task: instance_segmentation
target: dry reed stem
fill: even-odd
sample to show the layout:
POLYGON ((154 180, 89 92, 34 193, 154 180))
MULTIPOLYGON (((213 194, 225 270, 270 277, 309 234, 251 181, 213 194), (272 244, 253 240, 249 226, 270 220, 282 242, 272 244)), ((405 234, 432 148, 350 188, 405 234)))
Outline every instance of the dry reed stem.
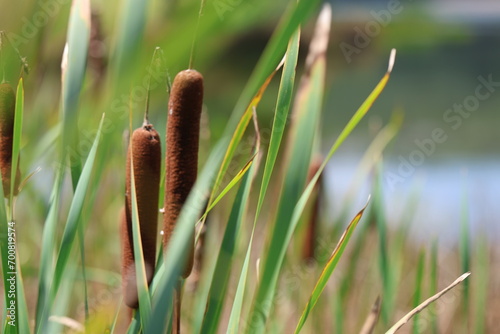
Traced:
POLYGON ((420 304, 401 319, 392 327, 385 334, 393 334, 397 331, 403 326, 410 321, 411 318, 422 311, 432 303, 443 296, 446 293, 469 277, 471 273, 467 272, 462 275, 447 287, 431 297, 426 300, 420 304))
POLYGON ((360 334, 372 334, 378 321, 381 309, 381 298, 379 295, 373 305, 371 310, 360 332, 360 334))

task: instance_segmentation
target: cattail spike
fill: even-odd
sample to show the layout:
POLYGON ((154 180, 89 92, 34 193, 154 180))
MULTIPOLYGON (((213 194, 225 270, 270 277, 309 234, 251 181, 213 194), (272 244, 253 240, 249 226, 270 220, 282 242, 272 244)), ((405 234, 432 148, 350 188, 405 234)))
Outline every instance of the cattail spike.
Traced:
MULTIPOLYGON (((164 230, 163 242, 166 249, 175 227, 176 222, 183 206, 196 180, 197 175, 200 121, 203 99, 203 76, 195 70, 186 70, 177 74, 173 82, 168 109, 166 160, 164 230)), ((194 249, 194 221, 193 230, 189 244, 189 252, 187 256, 186 265, 182 274, 183 279, 188 277, 193 267, 194 249)))
MULTIPOLYGON (((7 199, 10 195, 11 183, 11 173, 12 153, 14 129, 15 105, 16 96, 12 87, 6 83, 2 83, 0 86, 0 165, 4 195, 7 199)), ((14 195, 17 195, 20 182, 20 171, 18 166, 16 173, 14 189, 14 195)))
POLYGON ((123 254, 122 269, 122 280, 125 304, 132 308, 138 308, 138 297, 134 259, 132 225, 131 178, 131 162, 133 156, 134 174, 136 192, 137 206, 146 273, 148 284, 152 281, 155 267, 156 259, 157 220, 160 176, 161 172, 161 147, 159 135, 152 125, 148 124, 135 130, 132 135, 131 144, 128 149, 126 171, 126 194, 125 209, 121 219, 121 230, 123 254))
MULTIPOLYGON (((313 263, 315 259, 315 253, 317 242, 318 224, 320 212, 321 192, 321 185, 322 181, 321 176, 315 186, 315 195, 311 204, 311 212, 307 222, 305 239, 304 241, 303 256, 303 260, 307 263, 313 263)), ((308 177, 308 182, 313 178, 320 168, 323 161, 322 157, 318 156, 319 157, 314 158, 309 168, 308 177)))

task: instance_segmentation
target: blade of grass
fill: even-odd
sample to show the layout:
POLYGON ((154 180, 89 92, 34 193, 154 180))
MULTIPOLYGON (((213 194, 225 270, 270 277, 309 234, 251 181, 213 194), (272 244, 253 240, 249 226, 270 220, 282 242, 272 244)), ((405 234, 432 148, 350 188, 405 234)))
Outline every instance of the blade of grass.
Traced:
POLYGON ((118 30, 118 34, 117 43, 115 47, 114 61, 115 69, 115 75, 117 78, 119 74, 127 70, 127 64, 133 59, 136 54, 141 41, 146 22, 146 14, 149 1, 145 0, 124 0, 122 7, 122 17, 120 21, 120 26, 118 30))
POLYGON ((268 148, 264 171, 258 201, 255 218, 257 220, 261 210, 267 191, 282 140, 292 100, 296 69, 298 57, 300 38, 300 30, 297 30, 290 40, 285 58, 283 73, 280 84, 270 140, 269 148, 268 148))
POLYGON ((62 131, 61 138, 63 163, 66 157, 70 156, 70 164, 72 175, 73 186, 76 187, 81 171, 81 157, 77 154, 78 140, 78 127, 77 123, 78 117, 78 103, 85 75, 90 35, 91 20, 90 17, 90 0, 73 0, 71 10, 65 49, 61 66, 62 70, 62 131))
MULTIPOLYGON (((420 250, 417 265, 415 284, 415 293, 413 297, 413 307, 417 307, 419 304, 421 298, 423 286, 424 271, 425 261, 425 249, 420 250)), ((419 328, 418 318, 418 314, 414 315, 413 328, 413 333, 416 334, 420 333, 421 331, 419 328)))
POLYGON ((250 102, 240 120, 232 136, 228 147, 221 165, 216 178, 208 204, 208 208, 209 208, 202 218, 204 220, 208 211, 215 206, 216 202, 221 199, 221 194, 215 199, 215 194, 218 190, 220 184, 225 174, 241 140, 250 122, 254 108, 256 109, 260 102, 270 82, 278 70, 280 66, 278 66, 266 79, 250 102))
MULTIPOLYGON (((11 181, 10 196, 9 200, 10 206, 10 213, 9 222, 13 222, 14 226, 16 226, 14 214, 15 209, 14 194, 14 189, 16 185, 15 179, 17 174, 19 158, 20 146, 24 109, 24 95, 23 80, 22 77, 19 81, 17 88, 15 110, 14 129, 11 162, 12 160, 10 177, 11 181)), ((17 236, 15 237, 16 259, 16 288, 15 286, 16 296, 15 313, 18 319, 19 329, 21 333, 25 333, 29 332, 29 317, 24 292, 22 274, 19 262, 19 255, 17 251, 17 236)))
POLYGON ((208 214, 219 202, 246 174, 254 162, 255 156, 255 154, 243 167, 233 178, 228 184, 214 200, 206 210, 202 217, 201 216, 200 221, 205 219, 208 214))
MULTIPOLYGON (((62 72, 62 133, 61 137, 62 145, 62 163, 68 157, 70 164, 72 183, 75 192, 82 170, 81 154, 77 148, 79 147, 78 128, 78 103, 85 76, 87 59, 90 40, 91 18, 91 7, 90 0, 73 0, 71 10, 67 36, 67 43, 63 57, 62 72)), ((84 296, 85 304, 88 305, 87 296, 85 265, 84 234, 81 226, 78 231, 82 276, 84 284, 84 296)), ((88 317, 88 307, 86 307, 86 317, 88 317)))
MULTIPOLYGON (((430 280, 430 294, 433 295, 438 292, 438 240, 439 239, 435 238, 432 243, 431 249, 430 280)), ((438 323, 438 319, 435 305, 431 305, 432 308, 430 313, 431 319, 431 330, 433 334, 438 334, 439 332, 438 323)))
POLYGON ((382 181, 382 175, 383 163, 381 160, 377 167, 375 178, 375 183, 374 187, 375 191, 374 206, 374 215, 378 236, 378 259, 382 284, 382 293, 384 297, 384 302, 382 305, 381 316, 384 326, 388 325, 392 311, 395 294, 393 282, 393 269, 389 264, 388 242, 384 204, 383 198, 382 181))
POLYGON ((290 222, 294 207, 306 182, 313 144, 322 104, 326 67, 326 54, 331 21, 331 7, 325 4, 319 18, 306 62, 306 73, 302 80, 295 100, 294 121, 289 136, 290 141, 289 152, 282 193, 279 203, 277 217, 270 236, 271 240, 266 252, 262 274, 250 315, 250 321, 247 328, 247 333, 260 333, 264 332, 267 319, 271 310, 273 296, 281 267, 287 247, 286 236, 291 227, 290 222))
POLYGON ((47 315, 50 311, 58 290, 68 262, 70 255, 81 220, 81 215, 86 196, 87 190, 90 180, 100 139, 104 115, 102 116, 96 136, 76 188, 74 197, 71 203, 59 251, 57 256, 56 265, 54 272, 49 294, 45 301, 43 308, 41 319, 41 323, 36 332, 43 331, 43 323, 46 322, 47 315))
POLYGON ((110 334, 114 334, 118 322, 118 318, 120 313, 120 311, 124 304, 123 303, 123 297, 121 297, 119 301, 118 307, 113 318, 113 321, 110 328, 109 327, 109 332, 110 334))
MULTIPOLYGON (((459 247, 461 268, 462 272, 466 272, 470 271, 471 253, 471 247, 469 219, 469 203, 464 179, 461 204, 460 227, 460 242, 459 247)), ((469 281, 464 281, 463 302, 461 303, 462 319, 462 326, 469 331, 471 330, 471 326, 469 317, 470 315, 470 294, 469 281)))
POLYGON ((52 192, 50 208, 45 221, 42 237, 38 291, 38 296, 36 310, 35 332, 38 332, 42 321, 43 311, 46 304, 53 275, 53 259, 55 255, 55 250, 56 246, 55 239, 57 223, 61 194, 61 187, 63 175, 63 168, 61 167, 56 171, 56 175, 52 192))
MULTIPOLYGON (((218 332, 217 331, 226 295, 233 261, 240 230, 242 224, 248 207, 250 193, 252 184, 255 176, 255 172, 258 168, 258 162, 253 164, 249 172, 245 175, 234 202, 224 235, 218 257, 210 288, 208 301, 202 326, 201 333, 205 334, 218 332)), ((258 156, 260 148, 260 137, 255 108, 253 114, 256 137, 253 155, 254 157, 258 156)))
POLYGON ((487 236, 481 236, 478 241, 479 249, 476 257, 477 261, 476 262, 477 274, 475 298, 475 317, 474 315, 475 323, 475 333, 486 333, 487 306, 489 290, 489 267, 491 262, 489 252, 489 242, 487 236))
POLYGON ((53 303, 54 306, 51 312, 45 333, 63 333, 62 324, 51 320, 50 318, 53 316, 65 317, 72 301, 74 288, 78 275, 78 271, 79 267, 77 263, 69 263, 67 269, 65 273, 65 279, 61 283, 58 293, 54 302, 53 303))
POLYGON ((292 2, 289 8, 284 15, 265 49, 236 106, 233 114, 226 129, 226 134, 232 134, 240 117, 239 114, 244 111, 250 100, 263 85, 268 75, 276 68, 283 56, 291 37, 303 22, 312 15, 321 2, 320 0, 302 0, 297 3, 292 2))
POLYGON ((246 253, 245 258, 240 275, 229 319, 227 333, 234 334, 240 333, 240 324, 241 316, 243 305, 246 282, 248 276, 248 272, 253 241, 254 236, 255 232, 255 224, 254 224, 246 253))
POLYGON ((327 283, 338 263, 346 247, 368 204, 368 201, 364 208, 355 216, 346 229, 340 239, 329 260, 323 270, 314 288, 310 298, 300 318, 297 326, 294 333, 299 333, 301 330, 307 319, 309 314, 313 309, 326 286, 327 283))

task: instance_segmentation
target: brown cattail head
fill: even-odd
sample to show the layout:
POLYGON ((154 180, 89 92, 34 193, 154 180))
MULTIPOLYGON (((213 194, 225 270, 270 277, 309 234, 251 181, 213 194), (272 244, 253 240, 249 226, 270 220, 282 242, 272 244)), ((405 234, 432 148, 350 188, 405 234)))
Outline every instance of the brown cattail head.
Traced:
MULTIPOLYGON (((303 260, 307 263, 312 263, 315 258, 315 252, 317 241, 316 243, 318 224, 320 207, 321 195, 321 186, 322 180, 321 175, 315 186, 315 195, 312 199, 311 206, 311 212, 307 222, 305 238, 304 242, 303 255, 303 260)), ((307 180, 310 182, 321 166, 322 162, 322 157, 319 156, 314 158, 309 168, 307 180)))
POLYGON ((125 304, 132 308, 138 308, 138 294, 137 290, 133 247, 132 216, 131 174, 132 156, 133 159, 137 206, 142 244, 148 284, 152 282, 156 260, 157 223, 160 179, 161 169, 161 147, 159 135, 152 125, 146 124, 133 132, 127 155, 126 178, 125 211, 122 215, 121 222, 122 251, 123 255, 122 264, 122 281, 125 304))
MULTIPOLYGON (((6 83, 2 83, 0 86, 0 167, 2 176, 4 196, 8 197, 10 194, 11 181, 10 183, 13 139, 15 108, 15 93, 12 87, 6 83)), ((16 174, 14 190, 14 195, 17 195, 20 179, 20 171, 18 167, 16 174)))
MULTIPOLYGON (((186 70, 177 74, 172 86, 168 108, 167 138, 166 143, 166 164, 164 228, 164 235, 163 240, 165 248, 172 235, 174 228, 182 207, 186 200, 196 180, 197 175, 200 121, 203 99, 203 76, 195 70, 186 70)), ((183 278, 188 277, 192 269, 194 253, 194 221, 193 223, 193 233, 189 243, 189 253, 187 257, 183 278)))

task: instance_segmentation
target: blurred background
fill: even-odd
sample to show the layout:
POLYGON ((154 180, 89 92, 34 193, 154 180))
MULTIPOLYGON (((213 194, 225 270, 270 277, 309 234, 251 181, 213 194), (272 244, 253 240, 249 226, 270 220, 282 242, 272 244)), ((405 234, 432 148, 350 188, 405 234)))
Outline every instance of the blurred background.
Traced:
MULTIPOLYGON (((467 194, 472 227, 475 232, 488 230, 488 235, 499 235, 494 212, 496 196, 500 190, 498 147, 500 118, 500 88, 495 82, 500 82, 500 3, 494 0, 466 1, 439 0, 417 1, 394 0, 350 1, 332 0, 334 18, 331 38, 328 80, 323 127, 324 147, 325 151, 350 117, 374 86, 385 70, 390 48, 397 48, 398 54, 395 70, 387 88, 368 116, 335 158, 331 165, 329 188, 332 197, 334 214, 350 182, 352 166, 357 164, 376 131, 387 122, 395 110, 403 111, 405 120, 401 132, 385 153, 384 175, 389 213, 393 211, 413 188, 419 188, 422 209, 415 218, 423 235, 438 234, 454 239, 462 194, 467 194), (443 129, 445 139, 424 151, 415 143, 429 143, 434 129, 443 129), (474 98, 477 86, 485 81, 494 84, 481 90, 489 96, 483 99, 474 98)), ((282 12, 287 1, 276 1, 271 3, 216 0, 207 3, 205 16, 198 34, 194 66, 203 72, 207 80, 218 84, 207 86, 206 101, 213 141, 221 134, 228 116, 282 12)), ((195 23, 198 1, 152 1, 149 6, 144 39, 140 41, 141 50, 130 50, 134 61, 107 64, 116 42, 120 37, 120 9, 117 2, 93 1, 95 33, 89 64, 91 93, 99 98, 110 90, 98 91, 109 83, 103 82, 109 67, 120 67, 120 82, 130 84, 143 76, 155 45, 163 47, 167 70, 172 74, 187 66, 195 23)), ((2 1, 0 15, 0 28, 8 32, 33 69, 25 84, 36 89, 27 89, 27 98, 34 122, 26 122, 26 128, 47 129, 57 121, 59 99, 60 61, 64 44, 69 6, 69 0, 38 0, 18 4, 2 1)), ((155 89, 152 100, 152 116, 163 122, 164 89, 155 89)), ((270 124, 274 101, 273 93, 261 105, 262 124, 270 124)), ((20 72, 15 61, 6 70, 6 79, 15 82, 20 72)), ((305 52, 311 28, 305 27, 302 52, 305 52)), ((14 59, 10 48, 4 48, 4 59, 14 59)), ((363 202, 367 194, 361 194, 359 201, 363 202)))

